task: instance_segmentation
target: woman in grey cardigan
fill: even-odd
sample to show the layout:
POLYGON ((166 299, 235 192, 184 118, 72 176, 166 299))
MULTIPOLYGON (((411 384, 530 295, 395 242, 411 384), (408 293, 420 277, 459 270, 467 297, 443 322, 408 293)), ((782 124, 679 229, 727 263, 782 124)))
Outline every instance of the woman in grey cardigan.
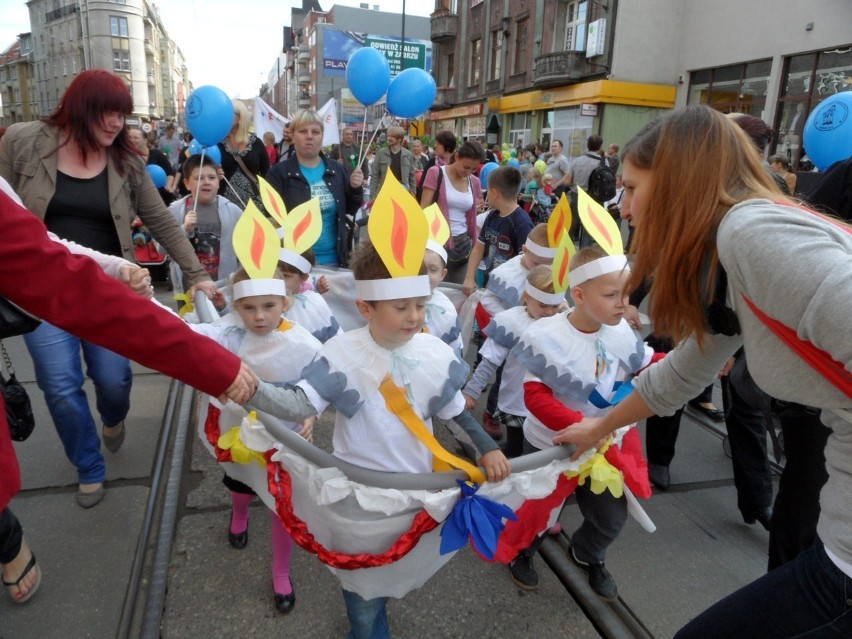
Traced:
POLYGON ((823 422, 832 429, 825 452, 828 481, 822 491, 818 538, 812 548, 708 609, 680 631, 676 637, 735 637, 852 636, 852 444, 852 346, 847 325, 852 314, 852 228, 839 221, 821 216, 782 196, 744 132, 709 107, 697 106, 676 111, 647 126, 626 147, 622 156, 625 193, 621 214, 635 225, 633 283, 652 273, 651 313, 656 331, 672 336, 680 344, 663 361, 650 367, 635 381, 636 390, 602 419, 587 419, 558 433, 555 443, 576 443, 579 453, 616 428, 654 414, 670 415, 710 382, 738 347, 744 346, 753 378, 768 394, 780 400, 821 408, 823 422), (699 168, 690 158, 705 158, 699 168))

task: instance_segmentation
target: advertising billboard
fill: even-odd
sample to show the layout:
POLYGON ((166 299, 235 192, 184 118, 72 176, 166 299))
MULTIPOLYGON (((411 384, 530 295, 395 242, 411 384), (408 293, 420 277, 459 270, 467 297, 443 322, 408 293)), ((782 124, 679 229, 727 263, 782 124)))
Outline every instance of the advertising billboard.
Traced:
POLYGON ((323 29, 323 49, 322 72, 325 76, 338 77, 345 77, 347 61, 352 53, 364 46, 375 48, 384 54, 390 65, 392 78, 404 69, 419 68, 431 73, 432 55, 432 43, 424 40, 406 38, 404 48, 401 39, 397 36, 370 34, 330 29, 323 29))

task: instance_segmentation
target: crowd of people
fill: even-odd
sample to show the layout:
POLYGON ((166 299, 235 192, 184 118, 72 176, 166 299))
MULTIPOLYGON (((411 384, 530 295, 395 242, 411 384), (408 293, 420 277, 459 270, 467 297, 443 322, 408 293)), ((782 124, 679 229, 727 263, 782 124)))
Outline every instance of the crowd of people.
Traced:
MULTIPOLYGON (((154 145, 141 130, 124 126, 133 101, 120 77, 93 69, 77 75, 53 114, 42 121, 11 126, 0 141, 0 203, 7 230, 0 294, 42 318, 42 325, 24 338, 57 433, 78 476, 77 504, 91 509, 105 497, 105 449, 115 453, 125 440, 131 383, 128 356, 208 393, 204 445, 221 461, 230 461, 223 424, 245 419, 254 407, 262 424, 279 423, 310 441, 316 416, 328 407, 336 409, 333 454, 359 467, 396 472, 433 471, 432 418, 456 421, 473 442, 489 483, 508 478, 513 457, 565 443, 599 451, 625 488, 642 499, 667 488, 680 411, 687 402, 711 418, 730 420, 740 510, 746 523, 758 521, 771 530, 770 573, 701 614, 677 636, 841 636, 852 632, 846 589, 852 576, 849 433, 852 428, 852 355, 843 325, 851 313, 852 228, 793 199, 795 178, 782 156, 765 157, 765 123, 723 116, 704 106, 676 110, 648 124, 622 148, 591 134, 581 155, 568 159, 561 142, 488 148, 440 131, 431 150, 396 125, 386 130, 386 145, 365 154, 350 128, 329 152, 322 147, 325 122, 314 110, 298 112, 281 141, 253 135, 243 103, 235 100, 233 128, 218 145, 222 161, 187 152, 188 144, 170 125, 154 145), (151 302, 150 274, 134 264, 130 226, 137 217, 172 259, 172 282, 179 291, 205 292, 222 316, 210 325, 189 325, 151 302), (385 190, 401 189, 417 212, 436 204, 447 233, 432 235, 421 257, 401 275, 379 247, 385 190), (278 244, 259 273, 258 244, 243 246, 234 229, 251 202, 271 219, 312 200, 320 213, 302 221, 317 232, 310 244, 278 244), (361 328, 344 332, 323 297, 329 283, 311 275, 313 265, 352 269, 361 328), (781 483, 774 513, 765 473, 753 469, 765 461, 765 428, 774 428, 778 416, 788 441, 803 441, 781 483), (463 335, 456 308, 439 289, 442 280, 459 284, 476 319, 473 335, 463 335), (586 229, 576 210, 587 193, 606 215, 586 229), (706 391, 718 375, 726 376, 724 414, 716 409, 706 391), (637 306, 646 295, 654 334, 642 340, 637 306), (161 166, 169 178, 159 193, 145 169, 147 162, 161 166), (568 220, 557 202, 564 193, 573 213, 567 241, 554 230, 568 220), (94 382, 100 433, 83 387, 84 373, 94 382), (647 418, 649 470, 634 423, 647 418), (628 258, 621 243, 620 220, 629 223, 628 258), (482 425, 470 412, 487 393, 482 425), (361 216, 371 241, 355 242, 361 216), (690 159, 705 158, 700 171, 690 159)), ((627 519, 627 499, 620 490, 593 491, 590 483, 574 488, 583 523, 571 533, 570 559, 587 574, 591 588, 607 601, 619 592, 604 560, 627 519)), ((7 427, 0 422, 0 554, 4 585, 14 602, 28 601, 39 586, 41 571, 8 504, 21 485, 7 427)), ((293 537, 273 510, 272 579, 275 609, 288 615, 296 602, 290 567, 293 537)), ((385 595, 365 597, 343 586, 352 637, 390 637, 385 595)), ((248 544, 248 504, 262 488, 228 462, 223 466, 232 504, 227 540, 237 550, 248 544)), ((523 590, 539 587, 533 556, 554 522, 548 520, 509 561, 510 578, 523 590)), ((848 217, 830 200, 813 204, 848 217)))

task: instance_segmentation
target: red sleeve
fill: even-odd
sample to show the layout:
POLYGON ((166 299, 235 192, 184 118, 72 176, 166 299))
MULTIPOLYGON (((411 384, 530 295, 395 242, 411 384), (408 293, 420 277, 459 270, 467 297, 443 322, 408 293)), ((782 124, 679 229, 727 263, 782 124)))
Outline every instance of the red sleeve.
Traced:
POLYGON ((31 213, 16 203, 4 192, 0 192, 0 218, 4 230, 0 251, 0 294, 39 317, 81 338, 109 349, 215 396, 224 392, 236 378, 240 365, 239 358, 206 337, 197 335, 180 319, 142 298, 125 285, 105 275, 95 262, 89 258, 70 254, 64 246, 49 239, 44 225, 31 213))
POLYGON ((524 395, 526 407, 535 418, 552 430, 557 431, 581 421, 584 416, 582 412, 574 411, 566 407, 554 397, 552 389, 540 382, 524 382, 524 395))
POLYGON ((667 353, 663 352, 654 352, 649 363, 644 367, 640 368, 635 374, 639 375, 638 374, 652 365, 664 359, 667 353))

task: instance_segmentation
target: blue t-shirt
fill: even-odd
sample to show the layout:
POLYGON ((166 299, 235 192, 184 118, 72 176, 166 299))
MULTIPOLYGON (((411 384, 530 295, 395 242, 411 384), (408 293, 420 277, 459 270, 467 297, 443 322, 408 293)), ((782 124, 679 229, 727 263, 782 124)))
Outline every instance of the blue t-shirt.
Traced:
POLYGON ((312 248, 314 253, 317 264, 338 266, 337 239, 338 230, 337 225, 337 209, 335 200, 323 178, 326 168, 324 160, 315 167, 306 167, 300 163, 300 169, 311 188, 311 196, 319 198, 320 202, 322 221, 322 230, 319 238, 312 248))
POLYGON ((520 251, 532 227, 532 223, 528 214, 522 208, 518 207, 509 215, 503 218, 496 209, 489 212, 484 222, 478 238, 485 246, 485 252, 483 258, 487 273, 517 255, 520 251))

